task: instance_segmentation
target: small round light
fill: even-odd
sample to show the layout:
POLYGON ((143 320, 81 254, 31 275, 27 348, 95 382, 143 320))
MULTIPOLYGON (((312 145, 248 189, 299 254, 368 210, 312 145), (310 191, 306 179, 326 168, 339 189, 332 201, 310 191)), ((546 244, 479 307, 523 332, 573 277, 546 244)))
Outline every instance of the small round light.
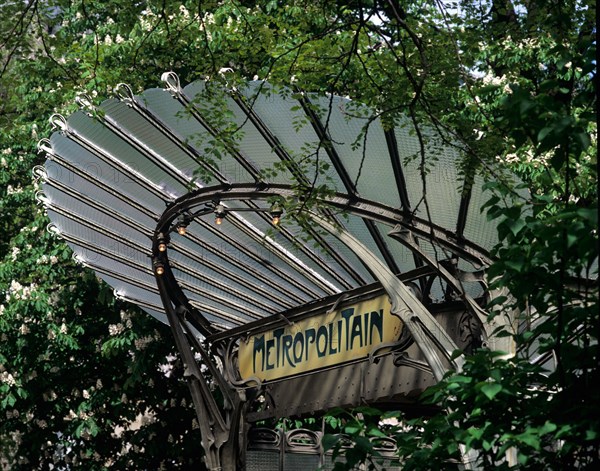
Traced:
POLYGON ((160 275, 159 276, 164 274, 164 267, 161 265, 157 265, 155 269, 155 270, 156 275, 160 275))
POLYGON ((158 250, 161 252, 165 252, 167 249, 167 244, 163 242, 162 242, 158 244, 158 250))
POLYGON ((186 235, 187 229, 186 231, 186 226, 182 224, 180 224, 179 226, 178 224, 177 230, 178 234, 183 236, 186 235))
POLYGON ((216 225, 220 225, 224 222, 223 221, 226 216, 226 212, 225 208, 222 204, 218 204, 215 208, 214 210, 215 218, 215 223, 216 225))
POLYGON ((276 203, 274 204, 273 204, 270 210, 270 214, 272 218, 272 224, 275 225, 279 225, 280 223, 283 212, 283 209, 279 206, 280 205, 276 203))

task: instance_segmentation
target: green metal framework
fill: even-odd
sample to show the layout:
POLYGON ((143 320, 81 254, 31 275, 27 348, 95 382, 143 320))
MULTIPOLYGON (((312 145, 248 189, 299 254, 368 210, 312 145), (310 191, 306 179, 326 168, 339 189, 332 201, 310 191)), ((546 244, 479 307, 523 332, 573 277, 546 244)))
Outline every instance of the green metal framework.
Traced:
MULTIPOLYGON (((260 381, 242 381, 236 370, 237 341, 248 333, 280 325, 382 289, 390 297, 393 312, 407 328, 406 336, 355 364, 363 371, 385 356, 380 375, 390 365, 438 380, 451 368, 461 369, 462 358, 453 356, 454 349, 483 344, 510 352, 513 345, 491 335, 500 322, 512 322, 497 316, 491 324, 482 306, 489 295, 483 273, 491 261, 487 250, 495 243, 495 231, 478 211, 483 199, 480 174, 461 178, 459 149, 440 145, 431 132, 429 149, 421 149, 407 122, 388 130, 364 108, 340 97, 310 95, 297 90, 276 89, 264 82, 253 82, 243 89, 225 89, 199 81, 182 88, 174 73, 164 74, 165 89, 151 89, 136 97, 125 84, 117 88, 118 99, 108 100, 96 109, 87 98, 79 101, 84 109, 67 118, 53 116, 57 132, 39 144, 49 160, 33 173, 44 181, 39 197, 52 220, 51 230, 60 234, 73 248, 75 257, 114 287, 116 295, 139 305, 147 312, 170 325, 184 363, 198 417, 209 470, 243 468, 248 417, 260 417, 250 410, 254 398, 269 391, 282 397, 303 378, 265 385, 260 381), (271 213, 281 216, 281 203, 306 200, 302 213, 306 221, 300 225, 293 213, 283 213, 284 223, 273 231, 271 213), (196 359, 199 354, 225 398, 225 410, 217 406, 196 359), (213 217, 226 218, 220 226, 214 225, 213 217), (428 168, 418 158, 425 150, 428 168)), ((351 373, 352 364, 337 370, 318 372, 310 377, 319 381, 342 381, 334 375, 351 373)), ((412 376, 410 389, 424 388, 421 376, 412 376)), ((366 391, 363 379, 357 396, 380 395, 366 391)), ((296 406, 286 412, 299 414, 309 406, 296 406)), ((322 398, 310 396, 319 405, 322 398)))

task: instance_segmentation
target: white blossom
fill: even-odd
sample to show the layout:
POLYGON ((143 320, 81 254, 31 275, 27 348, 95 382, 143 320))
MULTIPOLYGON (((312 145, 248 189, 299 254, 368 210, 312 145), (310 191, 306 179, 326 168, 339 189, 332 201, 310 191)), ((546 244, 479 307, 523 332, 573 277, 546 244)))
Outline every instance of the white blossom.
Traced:
POLYGON ((502 77, 498 77, 492 74, 486 74, 483 78, 482 80, 485 85, 487 85, 500 86, 506 79, 507 78, 503 75, 502 77))
POLYGON ((204 15, 203 22, 206 24, 214 24, 215 22, 214 15, 211 13, 207 13, 204 15))
MULTIPOLYGON (((9 288, 9 292, 15 293, 20 291, 24 288, 23 287, 19 282, 15 280, 11 280, 11 283, 9 288)), ((17 250, 17 255, 19 251, 20 252, 18 248, 17 250)), ((15 252, 14 248, 13 250, 13 254, 15 252)))
POLYGON ((108 328, 109 332, 109 335, 114 336, 118 335, 123 332, 124 328, 122 324, 118 323, 119 324, 110 324, 108 328))
POLYGON ((44 264, 48 262, 48 257, 47 255, 43 255, 38 259, 36 260, 36 264, 41 265, 39 264, 44 264))
POLYGON ((381 419, 383 420, 379 421, 379 425, 385 425, 396 426, 400 424, 400 423, 396 417, 388 417, 390 418, 381 419))
POLYGON ((145 336, 134 340, 134 344, 136 348, 136 349, 140 351, 145 349, 149 343, 150 344, 153 340, 154 339, 150 336, 145 336))
POLYGON ((188 19, 190 15, 189 16, 189 12, 187 9, 184 5, 180 5, 179 8, 181 15, 185 18, 183 19, 188 19))
POLYGON ((3 371, 0 375, 0 380, 2 383, 6 383, 9 387, 16 385, 16 381, 12 374, 8 373, 7 371, 3 371))
POLYGON ((11 253, 11 259, 12 261, 16 261, 18 256, 20 252, 20 249, 17 247, 13 247, 11 253))
POLYGON ((173 368, 173 365, 172 365, 168 363, 166 364, 161 364, 158 366, 158 370, 164 374, 167 378, 171 376, 173 368))
POLYGON ((7 190, 7 195, 18 194, 22 193, 23 192, 23 188, 21 186, 17 186, 16 188, 11 185, 8 185, 7 190))

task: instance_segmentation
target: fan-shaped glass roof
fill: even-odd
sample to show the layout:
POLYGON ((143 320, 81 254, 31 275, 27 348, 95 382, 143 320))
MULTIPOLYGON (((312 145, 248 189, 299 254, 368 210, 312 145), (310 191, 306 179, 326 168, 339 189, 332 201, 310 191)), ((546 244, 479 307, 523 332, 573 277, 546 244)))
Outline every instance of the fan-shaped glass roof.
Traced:
MULTIPOLYGON (((369 110, 341 97, 312 95, 274 87, 264 82, 251 82, 243 89, 226 90, 199 80, 181 89, 174 74, 166 74, 166 89, 150 89, 136 96, 125 86, 119 87, 119 97, 74 113, 67 119, 55 115, 56 132, 40 146, 46 153, 42 199, 55 229, 69 243, 79 261, 95 270, 122 298, 132 301, 164 322, 163 303, 183 304, 197 317, 197 327, 205 336, 236 328, 377 282, 364 262, 334 236, 297 220, 290 208, 283 215, 283 223, 274 229, 271 220, 274 201, 326 216, 360 241, 400 277, 444 260, 456 260, 462 271, 475 271, 488 262, 487 252, 495 242, 496 230, 478 210, 485 198, 481 191, 482 178, 476 174, 472 185, 464 182, 460 170, 460 156, 456 148, 438 143, 433 133, 427 137, 424 153, 409 121, 400 123, 393 129, 385 129, 369 110), (174 283, 168 286, 170 300, 161 299, 156 280, 163 275, 174 283), (227 215, 221 225, 215 225, 215 211, 227 215), (184 236, 177 231, 179 223, 187 225, 184 236)), ((420 283, 431 303, 447 295, 444 283, 420 283)), ((467 292, 474 298, 483 292, 475 278, 463 276, 467 292)))

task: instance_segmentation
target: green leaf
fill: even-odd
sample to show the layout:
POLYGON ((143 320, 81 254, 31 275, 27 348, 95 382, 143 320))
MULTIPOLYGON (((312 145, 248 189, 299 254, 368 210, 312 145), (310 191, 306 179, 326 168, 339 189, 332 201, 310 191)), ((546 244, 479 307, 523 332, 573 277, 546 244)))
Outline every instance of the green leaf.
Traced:
POLYGON ((525 265, 525 260, 523 259, 520 259, 516 260, 505 260, 504 263, 505 265, 515 271, 520 272, 522 271, 525 265))
POLYGON ((336 446, 340 439, 340 436, 337 435, 325 434, 322 438, 321 442, 324 452, 326 452, 330 450, 336 446))
POLYGON ((537 136, 537 140, 540 142, 543 141, 546 136, 554 130, 554 127, 550 126, 549 127, 545 127, 539 132, 537 136))
POLYGON ((553 432, 557 430, 557 425, 551 422, 547 421, 546 421, 543 426, 539 429, 539 433, 540 435, 544 435, 553 432))
POLYGON ((448 379, 449 382, 460 383, 471 383, 473 380, 473 378, 469 376, 459 375, 455 375, 448 379))
POLYGON ((481 391, 485 394, 487 398, 491 400, 502 390, 502 386, 500 384, 496 383, 486 383, 486 384, 482 386, 481 391))
POLYGON ((540 450, 540 441, 538 435, 532 431, 528 431, 523 433, 516 436, 515 438, 525 444, 530 446, 536 450, 540 450))
POLYGON ((520 231, 526 226, 526 224, 525 220, 519 218, 519 219, 508 221, 506 222, 508 226, 513 234, 513 235, 517 236, 520 231))

